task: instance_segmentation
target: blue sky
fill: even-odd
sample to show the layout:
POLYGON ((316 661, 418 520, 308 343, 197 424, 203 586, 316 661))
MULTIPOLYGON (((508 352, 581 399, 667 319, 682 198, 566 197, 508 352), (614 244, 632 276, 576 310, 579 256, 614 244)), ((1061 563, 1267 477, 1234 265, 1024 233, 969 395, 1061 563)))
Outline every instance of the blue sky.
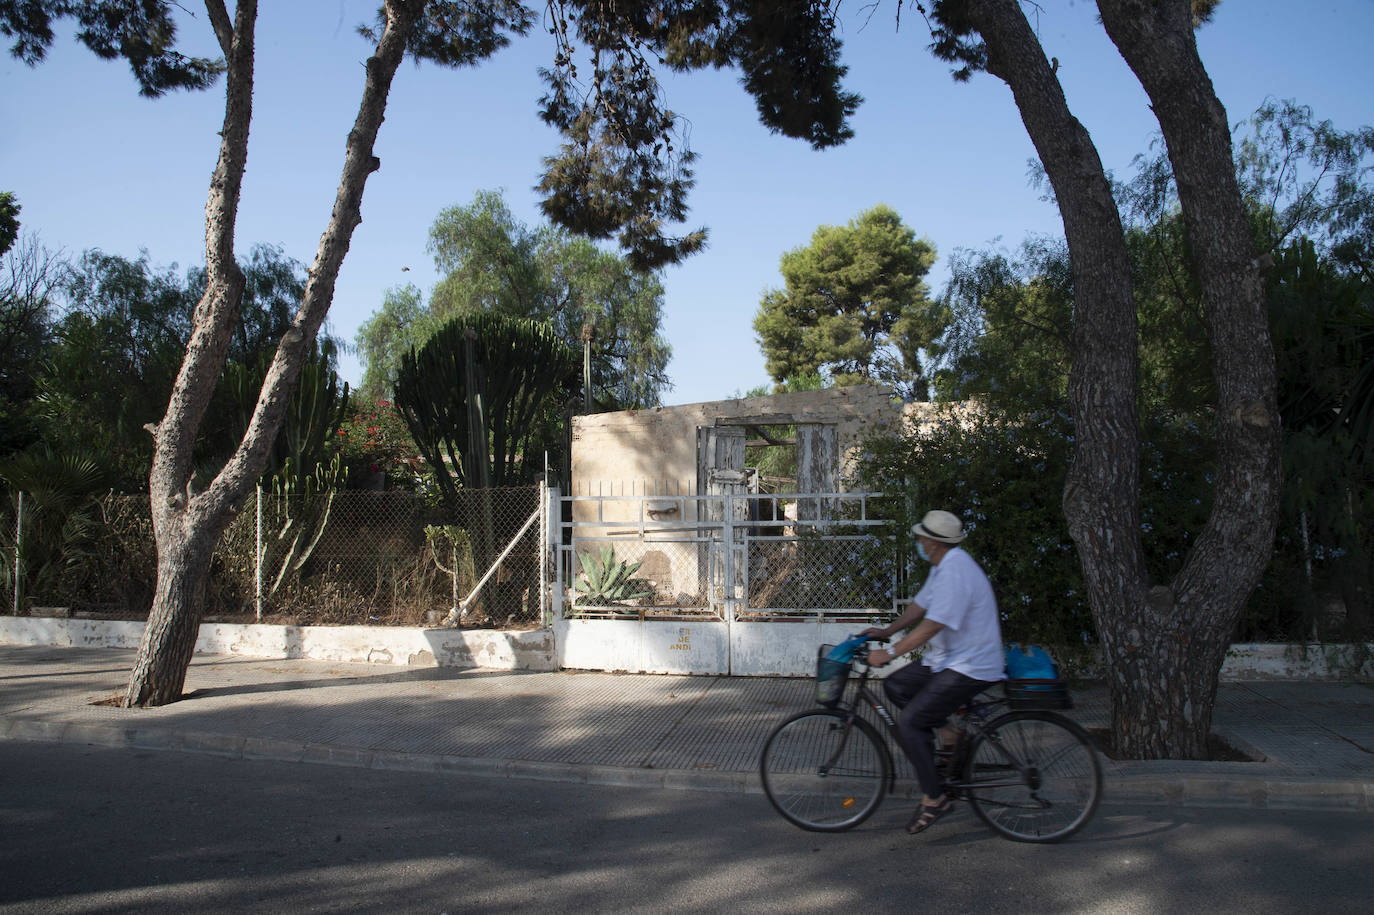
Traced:
MULTIPOLYGON (((893 0, 870 17, 858 2, 843 7, 848 86, 864 96, 849 144, 824 152, 766 133, 732 72, 708 72, 667 78, 668 104, 688 120, 690 146, 700 154, 688 228, 708 227, 710 247, 684 265, 666 269, 663 332, 674 349, 666 404, 725 398, 768 381, 751 324, 763 290, 780 286, 780 254, 806 242, 818 224, 842 224, 876 203, 889 204, 940 252, 930 283, 939 291, 951 251, 999 243, 1012 248, 1029 233, 1060 233, 1059 215, 1026 180, 1032 150, 1006 86, 986 75, 958 85, 926 50, 930 35, 909 8, 895 30, 893 0)), ((64 35, 36 71, 6 56, 0 62, 0 188, 18 194, 24 230, 72 256, 92 247, 134 258, 145 248, 155 265, 203 263, 204 203, 224 103, 220 89, 151 101, 139 98, 125 64, 102 62, 64 35)), ((428 227, 442 207, 469 202, 479 189, 501 188, 516 215, 533 225, 540 220, 533 186, 558 137, 537 119, 538 70, 551 56, 548 34, 537 30, 479 68, 458 71, 402 65, 376 150, 383 166, 368 182, 360 225, 339 279, 330 321, 333 333, 350 341, 390 287, 411 282, 428 292, 436 279, 426 245, 428 227)), ((369 49, 353 30, 375 7, 375 0, 294 0, 260 5, 254 124, 237 233, 239 251, 264 241, 309 264, 328 218, 369 49)), ((1226 0, 1199 37, 1202 55, 1232 123, 1244 119, 1268 97, 1297 99, 1344 130, 1374 122, 1374 0, 1226 0)), ((1082 0, 1045 0, 1037 22, 1047 53, 1057 58, 1070 107, 1091 132, 1107 167, 1124 177, 1157 130, 1141 90, 1095 20, 1095 5, 1082 0)), ((188 3, 180 38, 188 52, 218 55, 202 10, 188 3)), ((362 368, 346 355, 341 373, 356 384, 362 368)))

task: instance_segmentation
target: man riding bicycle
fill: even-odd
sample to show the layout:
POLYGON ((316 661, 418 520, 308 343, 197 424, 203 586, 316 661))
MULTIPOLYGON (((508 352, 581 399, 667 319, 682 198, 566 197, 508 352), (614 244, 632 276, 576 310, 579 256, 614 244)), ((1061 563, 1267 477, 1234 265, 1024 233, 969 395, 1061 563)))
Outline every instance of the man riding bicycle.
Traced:
POLYGON ((894 672, 884 680, 884 693, 901 710, 898 721, 903 750, 913 764, 924 798, 905 828, 913 835, 930 827, 954 806, 946 793, 934 759, 934 731, 945 723, 950 715, 982 691, 1004 678, 1005 657, 995 596, 985 573, 973 558, 958 546, 965 538, 961 521, 952 512, 930 511, 912 529, 918 540, 918 554, 932 565, 930 574, 906 610, 890 626, 865 629, 864 636, 886 639, 916 622, 916 626, 887 650, 876 649, 868 655, 868 664, 877 669, 925 644, 928 648, 921 659, 894 672))

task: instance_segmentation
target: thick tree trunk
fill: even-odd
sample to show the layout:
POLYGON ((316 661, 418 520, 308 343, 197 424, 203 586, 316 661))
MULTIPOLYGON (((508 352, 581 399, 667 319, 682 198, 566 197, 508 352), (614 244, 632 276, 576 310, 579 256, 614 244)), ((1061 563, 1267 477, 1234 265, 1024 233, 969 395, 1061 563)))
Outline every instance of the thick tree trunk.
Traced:
MULTIPOLYGON (((1211 515, 1171 586, 1153 589, 1150 603, 1153 625, 1178 631, 1181 670, 1198 731, 1207 735, 1219 672, 1238 618, 1271 556, 1281 491, 1281 448, 1275 362, 1268 324, 1265 281, 1266 262, 1255 250, 1237 182, 1227 117, 1197 52, 1190 0, 1100 0, 1099 8, 1105 28, 1149 96, 1166 141, 1203 298, 1217 392, 1217 481, 1211 515)), ((1129 680, 1114 690, 1114 718, 1141 713, 1138 685, 1129 680)), ((1133 753, 1157 746, 1145 728, 1133 753)), ((1143 657, 1140 667, 1158 667, 1143 657)))
POLYGON ((1120 750, 1136 758, 1204 758, 1218 674, 1239 611, 1268 558, 1277 504, 1277 430, 1273 406, 1272 361, 1263 314, 1263 292, 1245 228, 1224 118, 1193 45, 1187 0, 1172 4, 1184 13, 1182 32, 1175 15, 1168 30, 1137 30, 1123 41, 1121 23, 1147 20, 1146 9, 1171 5, 1127 0, 1102 0, 1103 19, 1117 14, 1116 39, 1155 103, 1179 176, 1182 203, 1192 232, 1210 236, 1197 264, 1207 293, 1222 417, 1216 509, 1172 587, 1150 585, 1145 569, 1138 505, 1139 424, 1136 409, 1136 322, 1130 271, 1120 220, 1098 156, 1086 131, 1070 113, 1053 69, 1016 0, 969 0, 966 12, 986 46, 988 71, 1008 83, 1058 199, 1071 256, 1075 289, 1074 332, 1070 396, 1077 440, 1064 499, 1065 514, 1080 557, 1111 685, 1113 734, 1120 750), (1174 145, 1189 150, 1187 162, 1180 161, 1174 145))
POLYGON ((181 698, 199 627, 203 597, 213 550, 224 525, 213 527, 206 521, 191 525, 184 515, 171 521, 171 529, 163 528, 158 539, 158 571, 154 599, 125 698, 125 707, 165 705, 181 698))
POLYGON ((245 438, 215 480, 202 493, 194 489, 193 447, 203 416, 224 365, 245 283, 234 259, 233 237, 251 119, 255 0, 240 0, 232 22, 222 0, 206 0, 207 13, 226 58, 226 108, 221 147, 206 206, 206 291, 196 309, 192 336, 164 418, 157 428, 149 492, 159 559, 158 580, 148 625, 125 697, 126 706, 167 703, 179 699, 199 626, 204 588, 215 543, 240 503, 263 471, 301 367, 331 304, 335 281, 361 216, 361 200, 367 177, 380 166, 372 151, 383 119, 392 79, 404 56, 406 37, 425 6, 425 0, 387 0, 387 23, 374 54, 366 63, 366 79, 358 114, 347 140, 345 160, 334 207, 309 274, 304 299, 270 366, 245 438))

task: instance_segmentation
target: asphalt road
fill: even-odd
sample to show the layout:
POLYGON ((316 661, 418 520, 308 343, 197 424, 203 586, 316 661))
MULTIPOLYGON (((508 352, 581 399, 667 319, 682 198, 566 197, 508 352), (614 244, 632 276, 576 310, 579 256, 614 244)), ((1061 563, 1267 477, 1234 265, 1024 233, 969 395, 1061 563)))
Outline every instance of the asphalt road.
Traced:
POLYGON ((860 829, 841 835, 808 834, 781 821, 762 797, 392 772, 0 740, 0 913, 215 912, 742 912, 929 911, 937 913, 1160 912, 1367 912, 1374 892, 1374 834, 1368 815, 1223 810, 1103 807, 1093 825, 1060 846, 1024 846, 995 837, 964 809, 917 838, 902 832, 908 805, 891 801, 860 829))

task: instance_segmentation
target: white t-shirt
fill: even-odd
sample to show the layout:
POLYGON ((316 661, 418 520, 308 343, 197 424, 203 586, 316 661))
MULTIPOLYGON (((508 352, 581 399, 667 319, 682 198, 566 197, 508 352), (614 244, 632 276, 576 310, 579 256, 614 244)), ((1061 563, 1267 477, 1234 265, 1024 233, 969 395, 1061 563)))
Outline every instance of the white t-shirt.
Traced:
POLYGON ((923 661, 933 672, 951 668, 971 678, 984 681, 996 681, 1005 678, 1005 657, 995 596, 986 575, 971 556, 960 548, 952 548, 933 569, 914 601, 926 610, 925 618, 943 624, 944 628, 929 640, 923 661))

